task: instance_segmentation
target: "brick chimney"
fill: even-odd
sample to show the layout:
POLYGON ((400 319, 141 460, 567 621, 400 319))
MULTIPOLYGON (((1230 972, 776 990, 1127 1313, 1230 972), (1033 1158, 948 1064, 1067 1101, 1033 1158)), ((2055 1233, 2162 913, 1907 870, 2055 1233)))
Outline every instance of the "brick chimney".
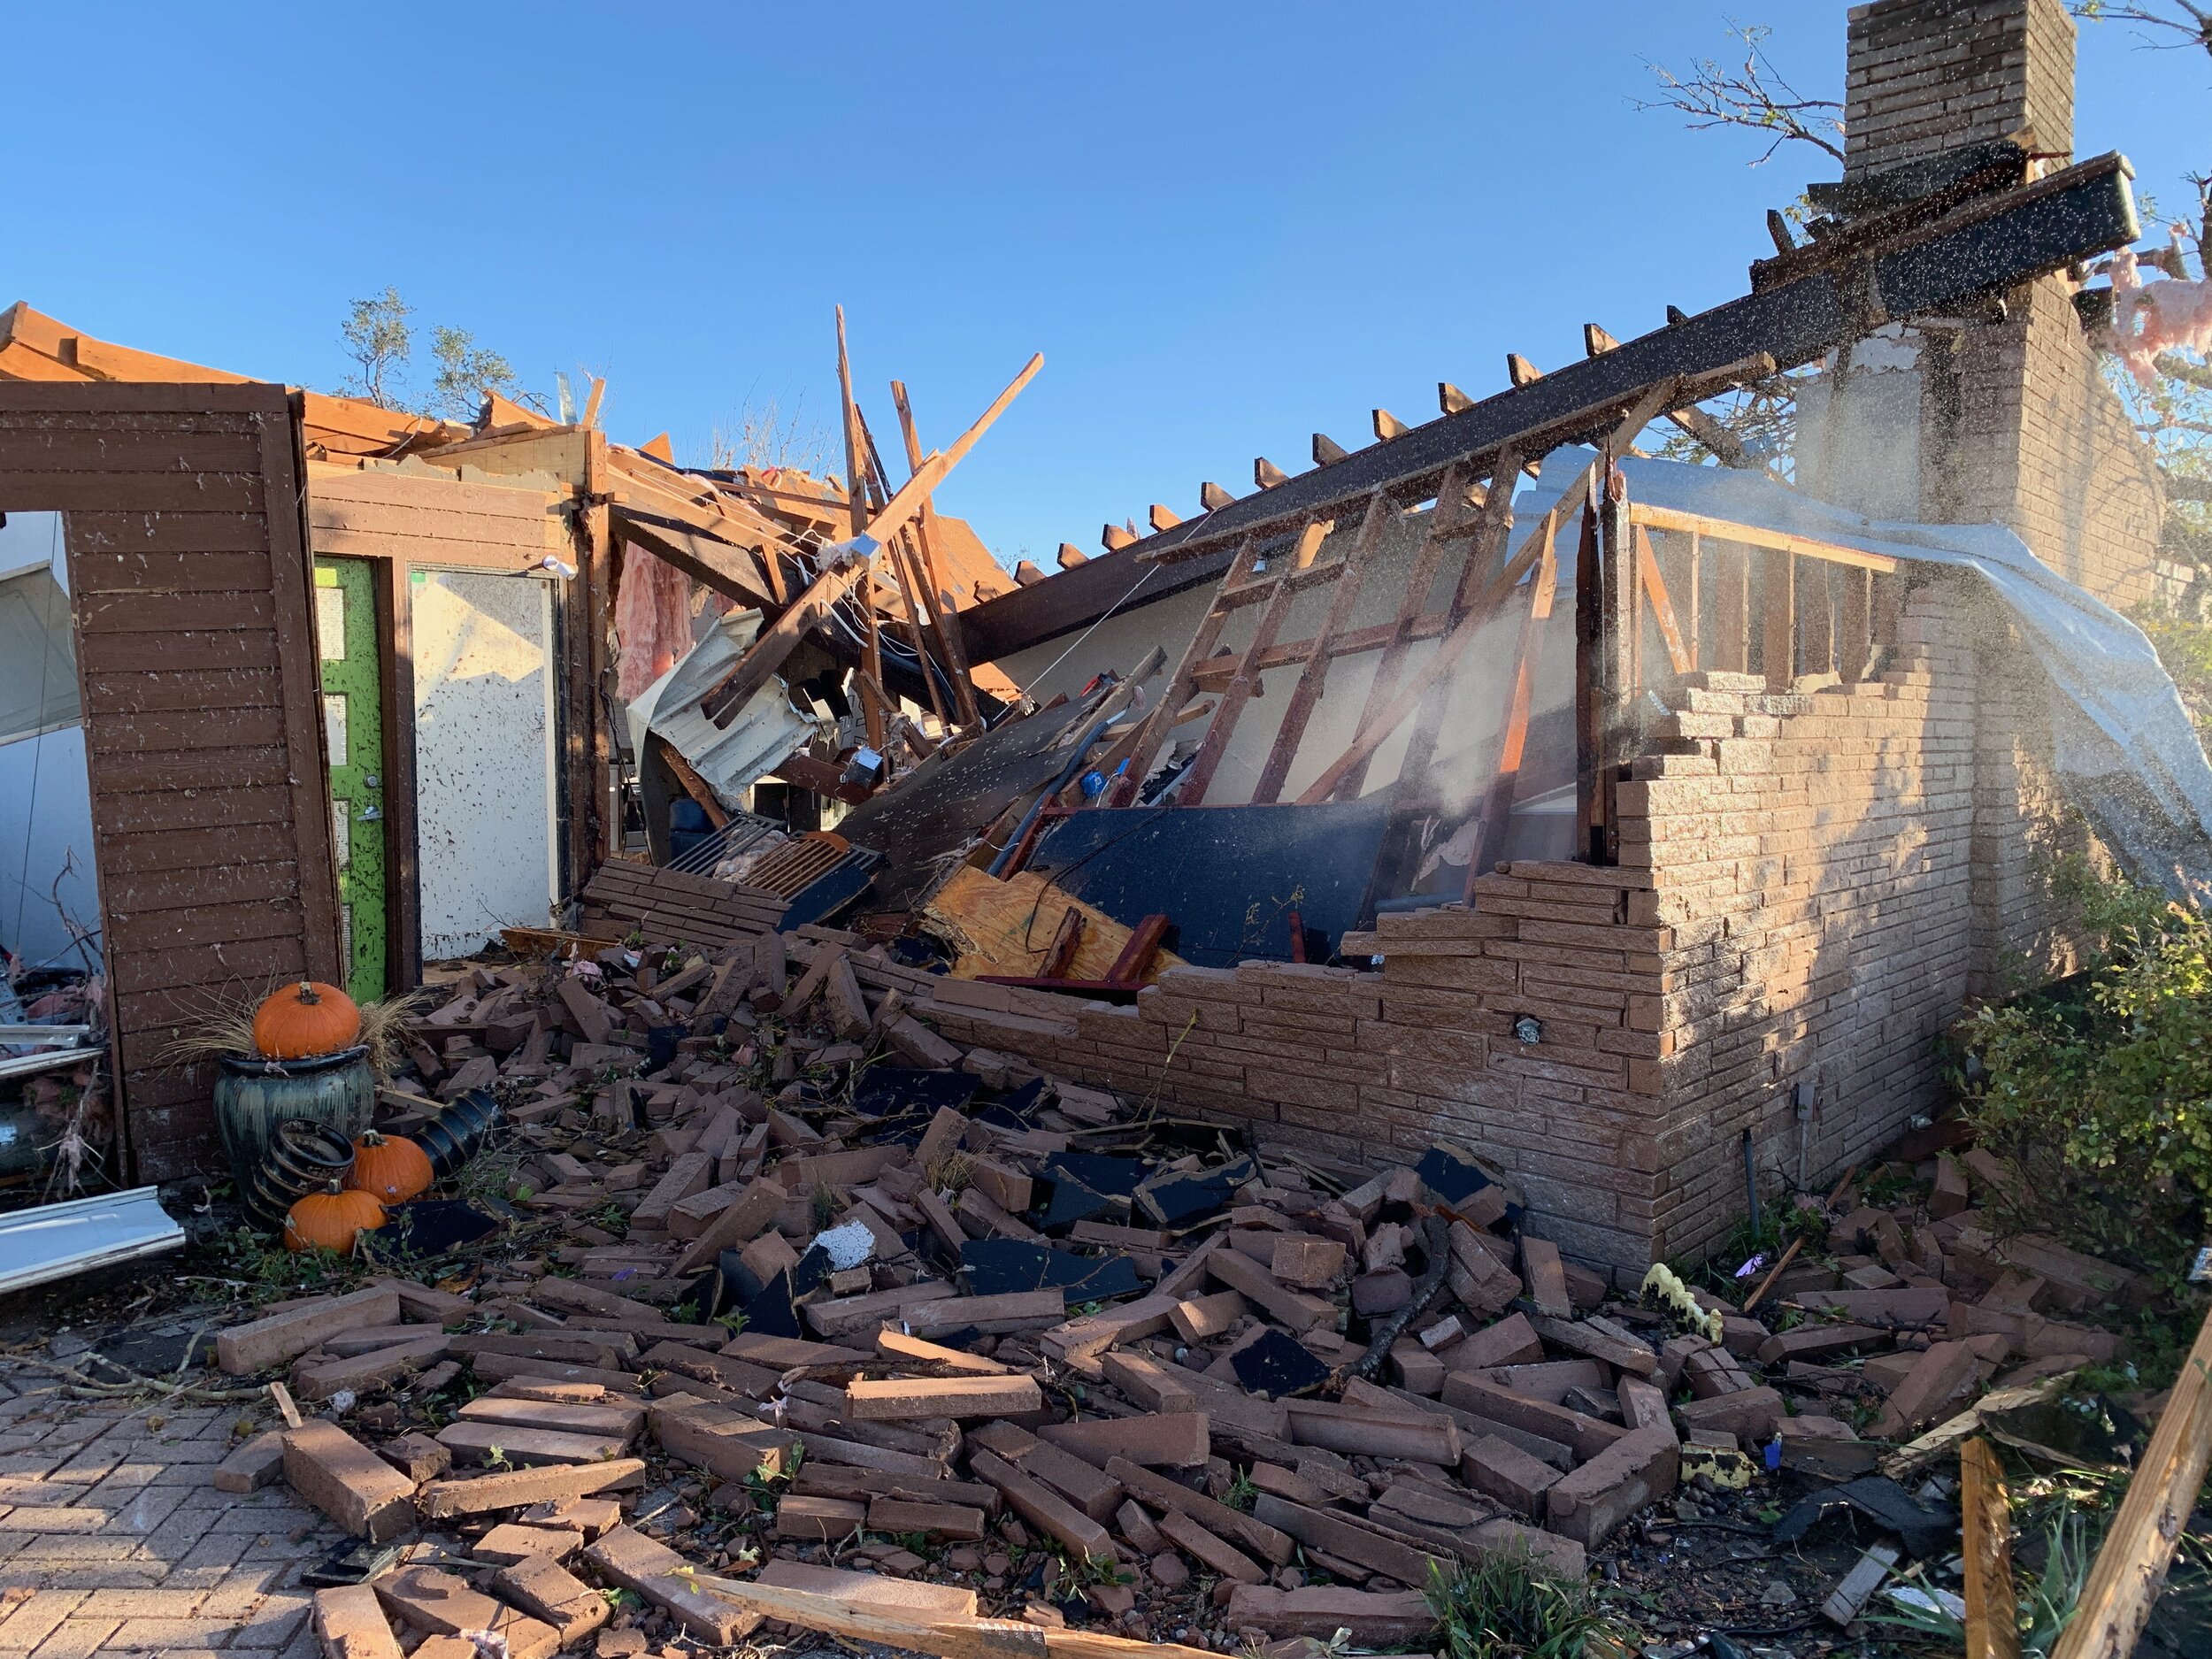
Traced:
MULTIPOLYGON (((1805 399, 1798 477, 1809 491, 1879 516, 2009 526, 2056 572, 2123 608, 2149 593, 2163 509, 2153 461, 2127 423, 2070 303, 2075 284, 2061 273, 2016 287, 2004 296, 2004 318, 1929 319, 1886 329, 1851 351, 1839 419, 1831 423, 1824 395, 1805 399)), ((2062 0, 1878 0, 1849 11, 1845 106, 1847 180, 1979 142, 2011 138, 2047 157, 2046 171, 2072 159, 2075 28, 2062 0)))

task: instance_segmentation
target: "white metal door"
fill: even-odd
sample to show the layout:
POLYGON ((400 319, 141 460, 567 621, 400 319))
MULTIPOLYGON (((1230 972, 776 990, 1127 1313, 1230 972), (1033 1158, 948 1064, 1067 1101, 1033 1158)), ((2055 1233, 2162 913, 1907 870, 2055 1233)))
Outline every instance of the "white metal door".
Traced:
POLYGON ((551 583, 517 575, 418 568, 411 582, 421 956, 428 962, 471 954, 507 926, 544 926, 558 897, 551 583))

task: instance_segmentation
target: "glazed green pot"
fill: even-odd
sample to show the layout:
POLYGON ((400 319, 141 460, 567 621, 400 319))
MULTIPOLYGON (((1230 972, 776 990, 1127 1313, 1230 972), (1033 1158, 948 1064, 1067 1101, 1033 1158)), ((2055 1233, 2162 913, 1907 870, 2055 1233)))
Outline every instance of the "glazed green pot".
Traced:
POLYGON ((329 1127, 349 1142, 372 1125, 376 1082, 363 1044, 321 1056, 291 1062, 225 1057, 212 1094, 218 1126, 241 1199, 250 1191, 255 1175, 267 1160, 277 1124, 296 1118, 329 1127))

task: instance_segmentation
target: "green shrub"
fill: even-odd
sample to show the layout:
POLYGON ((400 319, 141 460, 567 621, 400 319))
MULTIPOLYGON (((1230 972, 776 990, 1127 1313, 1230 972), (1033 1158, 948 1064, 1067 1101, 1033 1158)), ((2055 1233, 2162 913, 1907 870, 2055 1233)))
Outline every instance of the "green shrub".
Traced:
POLYGON ((2024 1177, 2016 1192, 1987 1201, 2001 1228, 2049 1231, 2091 1249, 2125 1256, 2147 1247, 2165 1269, 2171 1238, 2190 1235, 2212 1189, 2212 927, 2200 914, 2116 878, 2099 878, 2079 859, 2062 862, 2053 879, 2099 946, 2096 966, 2070 982, 1972 1013, 1955 1034, 1968 1053, 1966 1114, 1983 1146, 2016 1164, 2024 1177))

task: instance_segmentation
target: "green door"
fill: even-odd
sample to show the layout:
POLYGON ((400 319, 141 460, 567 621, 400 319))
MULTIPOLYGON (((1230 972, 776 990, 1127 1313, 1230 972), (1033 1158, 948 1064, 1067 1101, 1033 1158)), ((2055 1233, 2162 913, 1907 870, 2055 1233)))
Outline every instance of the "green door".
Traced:
POLYGON ((342 956, 347 965, 345 990, 358 1002, 383 996, 387 989, 386 830, 382 809, 381 688, 371 563, 362 559, 318 558, 314 572, 318 634, 341 904, 342 956))

